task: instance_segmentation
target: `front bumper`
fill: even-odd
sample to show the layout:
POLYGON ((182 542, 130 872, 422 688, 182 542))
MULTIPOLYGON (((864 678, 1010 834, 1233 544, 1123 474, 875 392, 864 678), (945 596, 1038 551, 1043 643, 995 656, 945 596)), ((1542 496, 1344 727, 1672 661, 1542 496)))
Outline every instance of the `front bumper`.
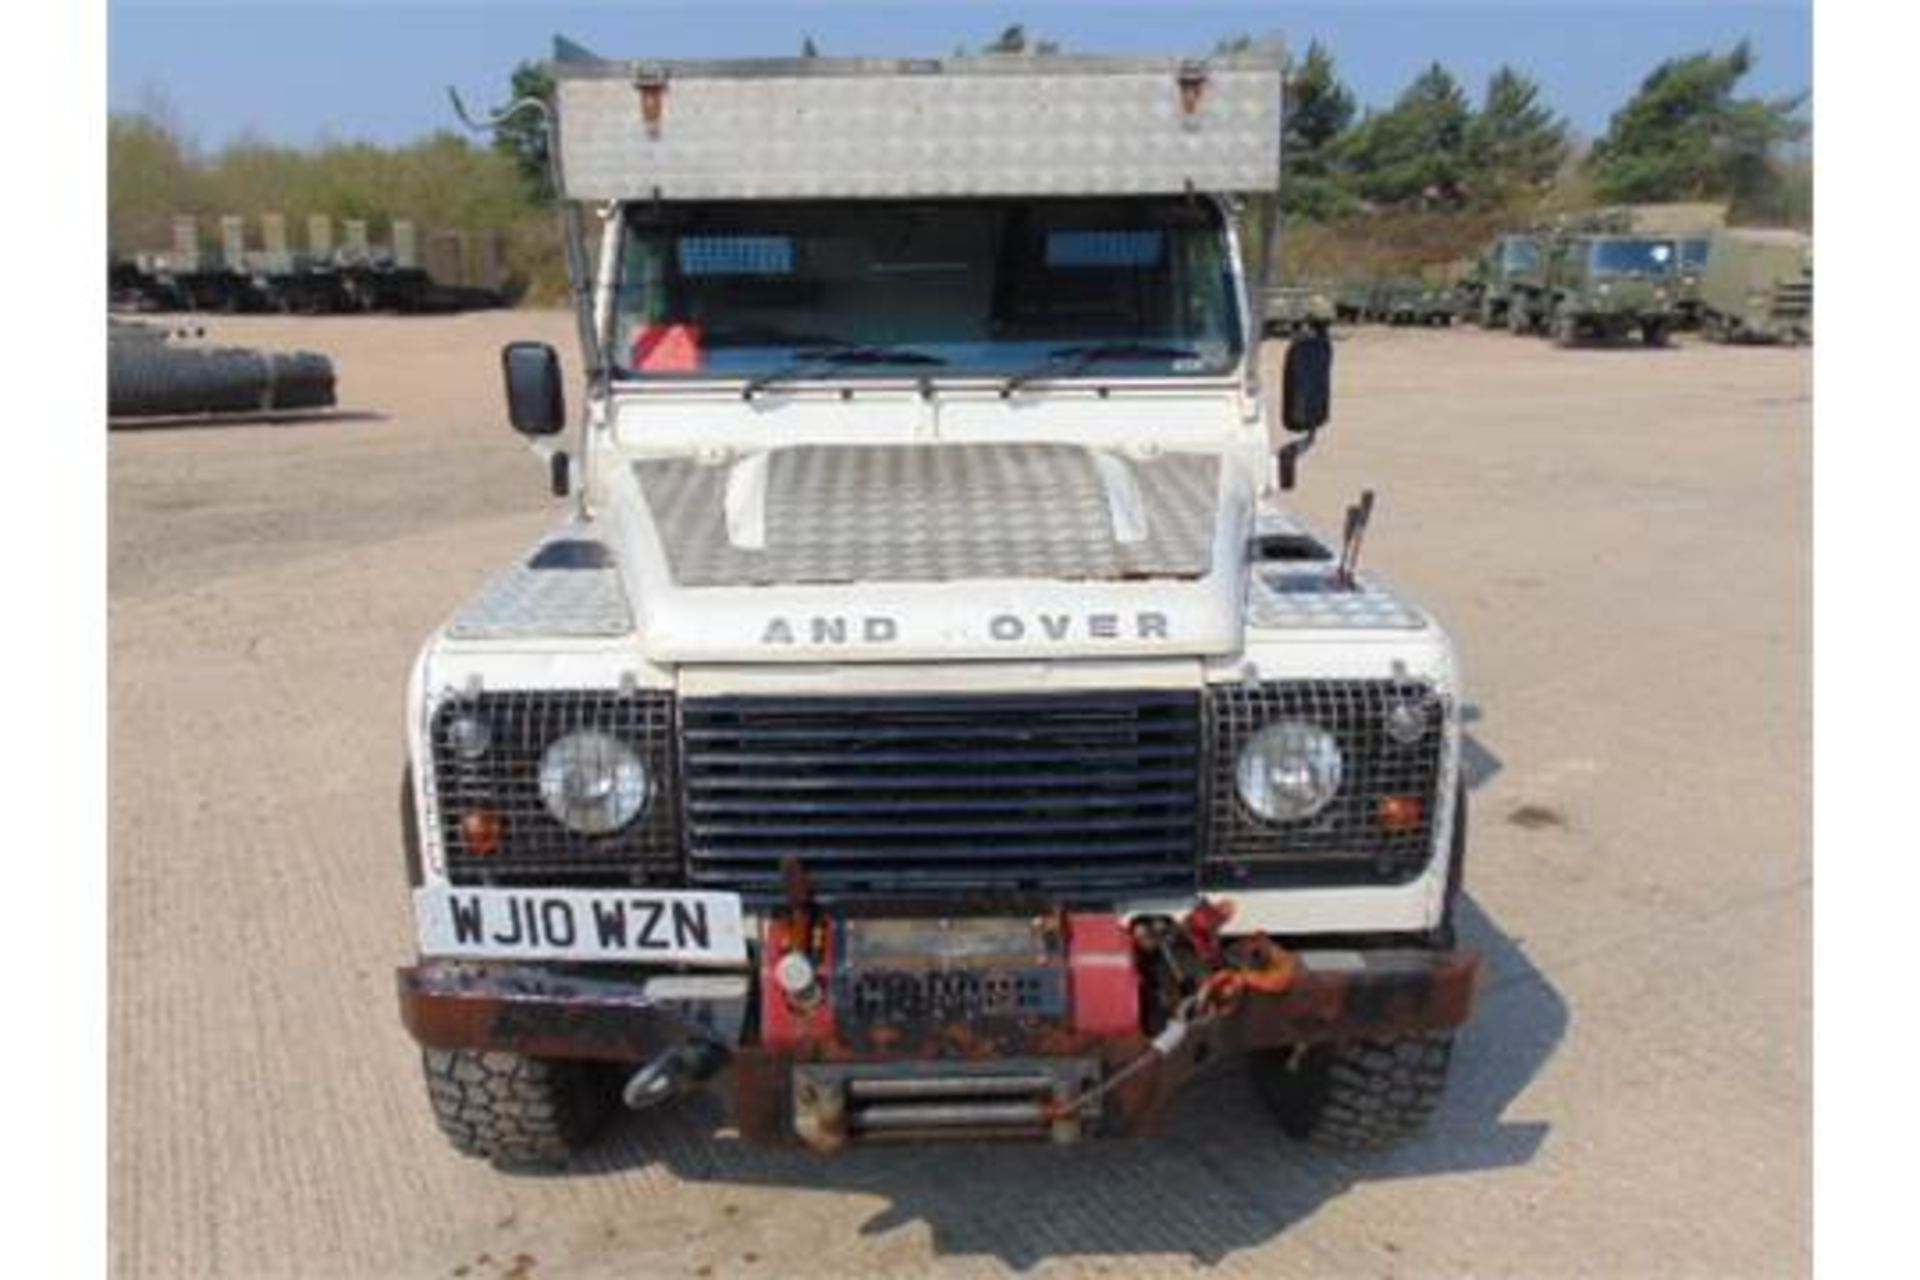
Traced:
MULTIPOLYGON (((442 1049, 502 1050, 542 1057, 645 1063, 688 1041, 716 1046, 734 1057, 734 1117, 743 1136, 770 1143, 813 1137, 794 1094, 811 1095, 819 1075, 880 1074, 926 1081, 1000 1065, 1060 1077, 1065 1067, 1096 1080, 1139 1058, 1161 1028, 1150 1012, 1126 1020, 1074 1018, 995 1026, 991 1035, 955 1023, 934 1037, 909 1036, 899 1054, 885 1050, 886 1037, 872 1030, 866 1042, 770 1040, 757 1005, 766 995, 749 974, 701 975, 588 974, 547 966, 428 961, 398 971, 402 1021, 420 1045, 442 1049)), ((1477 952, 1384 947, 1373 949, 1295 951, 1291 981, 1280 991, 1245 990, 1233 1004, 1107 1098, 1095 1127, 1110 1133, 1141 1133, 1200 1062, 1217 1052, 1241 1052, 1355 1038, 1390 1038, 1460 1026, 1473 1011, 1482 963, 1477 952)))

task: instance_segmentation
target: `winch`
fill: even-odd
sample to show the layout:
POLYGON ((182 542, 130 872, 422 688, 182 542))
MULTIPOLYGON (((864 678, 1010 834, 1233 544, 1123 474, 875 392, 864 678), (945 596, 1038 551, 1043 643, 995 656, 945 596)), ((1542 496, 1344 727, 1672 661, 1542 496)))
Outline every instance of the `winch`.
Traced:
POLYGON ((760 1048, 792 1061, 792 1129, 811 1145, 830 1150, 856 1137, 1029 1133, 1064 1140, 1079 1136, 1084 1116, 1059 1114, 1061 1104, 1098 1082, 1103 1048, 1140 1040, 1140 980, 1131 933, 1117 917, 1066 913, 1004 918, 819 919, 797 912, 768 924, 761 953, 760 1048))

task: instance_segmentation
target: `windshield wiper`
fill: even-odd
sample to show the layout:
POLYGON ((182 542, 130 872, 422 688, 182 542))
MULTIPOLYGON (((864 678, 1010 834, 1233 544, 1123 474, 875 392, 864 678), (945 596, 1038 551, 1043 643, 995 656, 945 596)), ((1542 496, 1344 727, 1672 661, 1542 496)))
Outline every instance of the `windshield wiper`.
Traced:
POLYGON ((1112 341, 1099 343, 1064 346, 1051 350, 1040 363, 1010 376, 1001 388, 1001 396, 1007 396, 1019 387, 1042 378, 1066 378, 1075 376, 1095 363, 1108 360, 1145 359, 1195 359, 1198 353, 1188 347, 1133 341, 1112 341))
POLYGON ((946 361, 941 357, 907 347, 881 344, 849 344, 796 351, 794 360, 785 366, 758 375, 747 381, 742 390, 743 397, 750 398, 757 392, 777 383, 807 376, 813 373, 841 366, 897 364, 919 366, 945 365, 946 361))

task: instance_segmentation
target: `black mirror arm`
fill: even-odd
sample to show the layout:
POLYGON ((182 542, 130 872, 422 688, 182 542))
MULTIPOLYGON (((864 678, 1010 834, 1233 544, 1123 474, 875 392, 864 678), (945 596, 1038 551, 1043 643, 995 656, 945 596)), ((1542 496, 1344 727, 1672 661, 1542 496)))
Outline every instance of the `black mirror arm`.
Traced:
POLYGON ((1317 438, 1317 430, 1312 430, 1296 437, 1276 452, 1279 486, 1284 491, 1292 491, 1296 485, 1298 459, 1310 450, 1317 438))

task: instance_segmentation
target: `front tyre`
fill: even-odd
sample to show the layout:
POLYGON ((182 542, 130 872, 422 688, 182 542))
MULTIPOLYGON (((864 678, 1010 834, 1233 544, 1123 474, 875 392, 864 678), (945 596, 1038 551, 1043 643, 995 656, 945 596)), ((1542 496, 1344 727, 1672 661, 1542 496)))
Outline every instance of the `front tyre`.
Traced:
POLYGON ((1288 1136, 1329 1146, 1353 1149, 1384 1147, 1414 1136, 1427 1124, 1442 1098, 1449 1073, 1454 1037, 1452 1031, 1437 1031, 1391 1040, 1361 1040, 1257 1052, 1248 1060, 1256 1085, 1288 1136))
POLYGON ((441 1131, 458 1151, 506 1167, 554 1167, 588 1147, 603 1131, 614 1108, 616 1089, 611 1075, 599 1064, 535 1058, 511 1052, 425 1049, 423 1067, 430 1101, 441 1131))

